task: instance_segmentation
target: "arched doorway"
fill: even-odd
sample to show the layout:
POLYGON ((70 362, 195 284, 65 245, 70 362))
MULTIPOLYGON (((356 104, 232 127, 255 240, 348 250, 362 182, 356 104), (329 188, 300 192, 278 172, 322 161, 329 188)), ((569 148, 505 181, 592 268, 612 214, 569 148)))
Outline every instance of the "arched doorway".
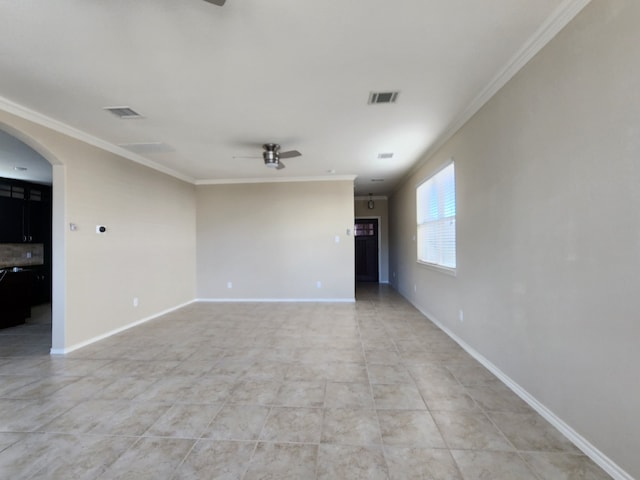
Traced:
MULTIPOLYGON (((41 234, 47 238, 42 244, 42 253, 46 267, 39 270, 50 277, 43 279, 49 289, 46 308, 41 306, 35 309, 36 321, 43 321, 43 314, 49 315, 51 326, 50 353, 63 353, 65 345, 65 314, 64 291, 65 287, 64 262, 64 166, 45 148, 36 141, 7 125, 0 122, 0 177, 12 179, 17 186, 24 182, 37 186, 34 191, 38 190, 37 185, 51 185, 51 210, 47 209, 48 218, 46 220, 48 231, 41 234), (43 308, 50 309, 43 313, 43 308)), ((38 205, 32 201, 28 211, 37 210, 38 205)), ((39 253, 35 245, 39 245, 34 237, 34 252, 39 253)))

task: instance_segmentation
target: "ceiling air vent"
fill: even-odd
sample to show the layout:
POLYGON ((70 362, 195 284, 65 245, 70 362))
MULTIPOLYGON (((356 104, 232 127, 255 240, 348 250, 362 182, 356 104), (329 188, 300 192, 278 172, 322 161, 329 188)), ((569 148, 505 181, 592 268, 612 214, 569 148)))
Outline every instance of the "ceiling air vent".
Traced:
POLYGON ((104 110, 106 110, 117 116, 118 118, 123 119, 135 119, 144 118, 139 113, 127 106, 117 106, 115 107, 104 107, 104 110))
POLYGON ((399 92, 397 91, 393 91, 389 92, 371 92, 370 94, 368 104, 378 104, 395 103, 397 99, 399 92))
POLYGON ((392 158, 394 154, 392 153, 379 153, 378 156, 379 159, 388 159, 392 158))

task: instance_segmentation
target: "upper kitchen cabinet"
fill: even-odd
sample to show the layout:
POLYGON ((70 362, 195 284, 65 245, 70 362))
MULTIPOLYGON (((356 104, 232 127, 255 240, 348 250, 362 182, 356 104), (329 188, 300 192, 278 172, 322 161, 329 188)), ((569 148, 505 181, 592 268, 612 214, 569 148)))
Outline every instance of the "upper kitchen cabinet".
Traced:
POLYGON ((0 179, 0 243, 46 243, 50 230, 51 187, 6 179, 0 179))

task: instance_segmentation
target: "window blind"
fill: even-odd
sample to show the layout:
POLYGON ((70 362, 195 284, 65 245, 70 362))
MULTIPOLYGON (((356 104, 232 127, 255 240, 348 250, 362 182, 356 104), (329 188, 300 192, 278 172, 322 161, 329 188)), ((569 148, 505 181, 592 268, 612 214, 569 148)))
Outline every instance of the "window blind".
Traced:
POLYGON ((438 265, 449 268, 456 268, 456 211, 455 188, 455 171, 453 162, 418 186, 416 191, 417 209, 417 257, 420 262, 438 265))

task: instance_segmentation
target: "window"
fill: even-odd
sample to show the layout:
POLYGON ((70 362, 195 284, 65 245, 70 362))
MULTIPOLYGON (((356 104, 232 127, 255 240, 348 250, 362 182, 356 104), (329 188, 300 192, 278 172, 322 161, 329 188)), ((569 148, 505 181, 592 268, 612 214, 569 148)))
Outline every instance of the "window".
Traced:
POLYGON ((354 236, 358 237, 359 236, 374 236, 375 234, 374 223, 358 223, 354 225, 354 236))
POLYGON ((417 255, 418 261, 451 269, 456 269, 456 213, 454 164, 452 162, 418 186, 416 191, 417 205, 417 255))

